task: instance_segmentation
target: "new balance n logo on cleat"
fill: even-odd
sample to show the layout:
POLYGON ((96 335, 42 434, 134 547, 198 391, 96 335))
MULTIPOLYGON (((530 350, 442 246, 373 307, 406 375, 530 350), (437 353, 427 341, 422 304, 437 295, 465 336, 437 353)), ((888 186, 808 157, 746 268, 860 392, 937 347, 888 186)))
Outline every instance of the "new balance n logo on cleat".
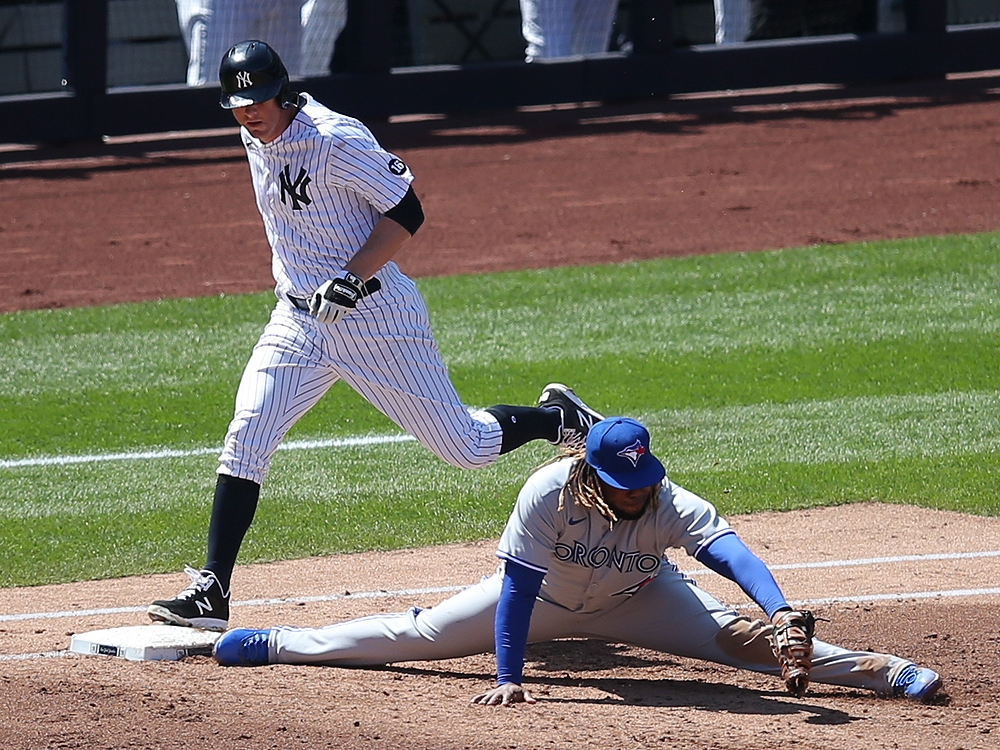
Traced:
POLYGON ((155 622, 216 631, 227 630, 229 617, 229 593, 223 591, 221 585, 213 572, 209 570, 197 570, 187 566, 185 570, 190 579, 191 583, 172 600, 155 600, 147 610, 148 616, 155 622))
POLYGON ((560 383, 551 383, 544 388, 537 402, 538 407, 558 409, 561 415, 561 424, 555 444, 564 447, 581 450, 585 447, 586 437, 593 425, 604 419, 602 415, 589 407, 568 387, 560 383))

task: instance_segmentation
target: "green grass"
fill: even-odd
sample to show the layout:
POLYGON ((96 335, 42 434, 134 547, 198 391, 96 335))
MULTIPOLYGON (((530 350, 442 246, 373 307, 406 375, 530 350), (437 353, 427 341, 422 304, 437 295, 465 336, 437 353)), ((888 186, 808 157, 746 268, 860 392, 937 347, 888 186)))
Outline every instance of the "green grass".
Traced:
MULTIPOLYGON (((570 383, 599 410, 643 418, 672 477, 730 514, 876 499, 998 515, 1000 480, 1000 236, 993 234, 651 261, 642 263, 421 280, 439 344, 460 394, 472 405, 532 402, 551 379, 570 383)), ((0 587, 174 570, 203 559, 217 448, 227 425, 240 372, 274 302, 270 294, 0 315, 0 587), (182 453, 158 459, 41 463, 47 457, 132 453, 161 449, 182 453)), ((503 457, 496 467, 472 472, 449 468, 413 441, 366 447, 301 448, 304 440, 399 434, 398 430, 346 387, 339 384, 294 428, 273 466, 254 526, 240 554, 242 563, 354 550, 387 549, 499 535, 521 480, 553 451, 542 443, 503 457)))

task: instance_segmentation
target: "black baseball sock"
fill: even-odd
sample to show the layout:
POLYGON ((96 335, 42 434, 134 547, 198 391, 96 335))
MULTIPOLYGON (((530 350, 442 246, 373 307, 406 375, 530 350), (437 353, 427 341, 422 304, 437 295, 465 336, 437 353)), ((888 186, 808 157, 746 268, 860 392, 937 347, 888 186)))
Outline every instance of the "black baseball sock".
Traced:
POLYGON ((209 526, 207 558, 205 568, 214 573, 224 591, 229 592, 231 577, 242 541, 253 520, 259 497, 260 485, 252 481, 231 476, 219 474, 217 481, 211 518, 209 526))
POLYGON ((496 418, 500 424, 502 432, 501 454, 509 452, 532 440, 543 439, 553 442, 558 438, 561 416, 557 409, 506 405, 495 405, 485 410, 496 418))

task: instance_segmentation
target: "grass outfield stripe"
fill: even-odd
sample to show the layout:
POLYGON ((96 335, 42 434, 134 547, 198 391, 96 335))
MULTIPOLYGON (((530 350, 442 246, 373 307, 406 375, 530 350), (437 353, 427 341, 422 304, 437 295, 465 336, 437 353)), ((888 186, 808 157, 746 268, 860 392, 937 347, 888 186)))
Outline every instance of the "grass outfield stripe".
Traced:
MULTIPOLYGON (((618 264, 420 279, 440 348, 456 388, 470 403, 532 403, 544 382, 566 381, 604 414, 626 414, 648 421, 656 450, 674 479, 715 503, 723 515, 870 501, 1000 516, 1000 371, 995 367, 1000 339, 1000 233, 747 253, 725 253, 618 264)), ((0 315, 0 586, 25 586, 173 571, 202 554, 219 441, 249 352, 274 306, 273 292, 0 315)), ((342 439, 403 433, 346 385, 334 388, 296 425, 269 476, 267 497, 241 551, 246 563, 467 541, 499 535, 523 478, 554 453, 544 441, 533 443, 478 472, 451 467, 415 442, 334 448, 342 439)))
MULTIPOLYGON (((221 453, 221 447, 181 450, 163 449, 165 450, 92 455, 39 457, 24 459, 0 460, 0 469, 47 466, 61 466, 119 461, 135 461, 190 457, 221 453)), ((390 435, 353 438, 290 441, 280 446, 278 450, 306 450, 351 447, 361 447, 415 441, 411 435, 390 435)))
POLYGON ((653 433, 664 431, 670 435, 669 457, 672 468, 687 471, 723 471, 764 462, 812 464, 952 455, 956 453, 991 453, 1000 450, 1000 391, 952 392, 927 395, 899 395, 728 407, 717 409, 692 409, 655 411, 643 417, 653 433))
MULTIPOLYGON (((493 367, 513 362, 548 363, 555 351, 565 358, 611 356, 630 350, 651 353, 712 355, 733 349, 815 347, 859 340, 869 342, 960 334, 995 335, 1000 329, 994 305, 1000 274, 995 249, 970 251, 975 239, 967 239, 966 261, 952 260, 962 254, 936 243, 901 242, 766 253, 744 256, 656 260, 635 264, 499 274, 488 277, 505 304, 484 298, 483 286, 452 278, 421 280, 432 307, 435 333, 450 366, 493 367), (908 277, 904 270, 923 256, 927 265, 908 277), (573 294, 545 294, 554 283, 565 289, 581 288, 573 294), (452 298, 468 300, 466 304, 443 304, 452 298)), ((0 317, 0 335, 7 354, 0 358, 0 396, 23 397, 64 390, 92 390, 103 386, 141 388, 156 384, 186 385, 208 376, 223 363, 241 366, 274 297, 270 292, 231 301, 248 320, 224 318, 222 323, 205 311, 203 321, 188 308, 221 307, 220 300, 188 301, 108 308, 110 321, 131 314, 139 321, 112 331, 79 322, 48 330, 41 314, 0 317), (174 316, 163 330, 150 330, 158 310, 174 316)), ((61 310, 58 317, 70 321, 88 317, 86 313, 61 310)))
MULTIPOLYGON (((947 455, 959 444, 966 453, 980 453, 1000 450, 1000 412, 995 411, 1000 392, 990 391, 860 398, 656 412, 643 418, 654 432, 660 427, 671 431, 670 460, 675 469, 711 471, 724 459, 723 471, 763 460, 802 463, 821 463, 879 459, 890 457, 947 455)), ((220 453, 221 447, 180 450, 170 449, 73 456, 54 456, 0 460, 0 469, 182 458, 220 453)), ((383 445, 415 441, 409 434, 288 441, 279 450, 305 450, 383 445)))
MULTIPOLYGON (((940 278, 877 283, 831 282, 819 288, 797 288, 744 291, 680 292, 665 288, 642 294, 602 294, 598 300, 553 300, 546 305, 513 304, 503 311, 504 326, 497 326, 497 310, 436 311, 435 327, 442 350, 448 352, 450 365, 493 366, 508 361, 547 362, 555 345, 567 353, 574 347, 581 359, 615 354, 630 350, 675 355, 710 354, 737 349, 783 350, 804 345, 812 348, 859 340, 868 342, 969 333, 991 335, 1000 330, 1000 320, 993 313, 997 283, 994 269, 986 269, 982 279, 964 281, 958 289, 940 278), (544 331, 544 335, 510 336, 510 331, 544 331), (649 331, 670 331, 669 337, 650 337, 649 331), (467 341, 482 341, 482 345, 469 347, 467 341), (634 323, 623 327, 622 320, 634 323)), ((657 273, 655 265, 647 267, 651 276, 657 273)))

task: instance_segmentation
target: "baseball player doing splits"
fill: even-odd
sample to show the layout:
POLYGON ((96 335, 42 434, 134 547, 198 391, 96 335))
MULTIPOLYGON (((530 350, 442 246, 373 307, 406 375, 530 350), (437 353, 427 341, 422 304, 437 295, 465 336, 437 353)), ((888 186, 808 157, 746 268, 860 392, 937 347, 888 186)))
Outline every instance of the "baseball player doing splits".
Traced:
POLYGON ((288 430, 340 379, 440 458, 453 466, 471 469, 491 465, 500 455, 538 438, 561 446, 581 444, 590 425, 602 418, 565 386, 554 382, 544 388, 536 406, 498 405, 474 412, 462 403, 451 381, 431 331, 425 304, 415 285, 391 259, 424 220, 421 205, 411 185, 414 176, 401 159, 385 151, 362 123, 326 108, 308 95, 290 90, 288 73, 277 54, 264 42, 254 40, 238 43, 224 55, 220 70, 223 107, 232 111, 241 129, 257 203, 271 248, 277 303, 245 367, 235 398, 235 413, 224 441, 208 532, 207 559, 202 570, 186 569, 192 582, 175 599, 155 601, 147 610, 153 621, 218 630, 228 628, 230 580, 240 546, 254 516, 261 487, 273 455, 288 430))
POLYGON ((472 698, 474 703, 492 705, 536 701, 522 685, 525 644, 563 638, 589 638, 625 644, 781 676, 790 691, 801 697, 811 681, 872 690, 880 694, 927 700, 942 686, 939 674, 897 656, 849 650, 812 638, 812 615, 791 609, 767 566, 749 550, 709 502, 669 480, 660 461, 652 454, 647 429, 633 419, 613 416, 592 426, 584 447, 536 471, 523 486, 499 542, 500 567, 494 575, 431 608, 366 617, 318 628, 233 629, 221 636, 214 646, 214 656, 221 665, 309 664, 347 667, 454 658, 495 651, 497 667, 497 686, 472 698), (737 583, 771 619, 769 624, 742 616, 699 588, 665 556, 668 548, 681 548, 712 570, 737 583), (791 680, 785 671, 785 644, 798 652, 791 680), (790 637, 800 624, 804 631, 790 637))

